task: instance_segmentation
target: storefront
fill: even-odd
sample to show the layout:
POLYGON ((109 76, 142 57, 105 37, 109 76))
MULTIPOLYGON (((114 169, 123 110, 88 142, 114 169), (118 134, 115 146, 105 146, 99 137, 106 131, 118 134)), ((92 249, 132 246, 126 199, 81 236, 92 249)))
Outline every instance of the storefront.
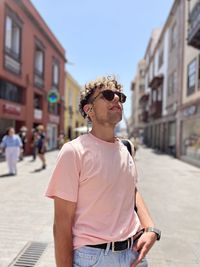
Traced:
POLYGON ((194 105, 183 110, 182 114, 183 116, 181 124, 181 158, 186 161, 198 166, 200 166, 200 106, 194 105))
POLYGON ((2 139, 2 138, 5 134, 6 132, 6 128, 7 130, 10 126, 11 127, 15 128, 15 120, 9 119, 1 119, 0 117, 0 143, 2 139))
POLYGON ((3 134, 4 136, 6 131, 9 127, 13 127, 17 133, 18 133, 20 129, 25 123, 25 110, 24 106, 13 103, 9 103, 5 101, 1 100, 0 101, 0 139, 1 141, 3 134))

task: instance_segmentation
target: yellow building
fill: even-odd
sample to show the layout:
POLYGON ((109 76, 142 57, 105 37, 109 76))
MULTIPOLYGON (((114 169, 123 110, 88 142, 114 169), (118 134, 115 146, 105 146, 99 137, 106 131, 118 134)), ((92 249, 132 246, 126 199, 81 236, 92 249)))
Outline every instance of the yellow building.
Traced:
POLYGON ((79 111, 80 93, 81 87, 75 79, 71 76, 69 72, 66 72, 65 79, 65 113, 64 124, 65 134, 68 141, 73 139, 77 137, 81 133, 76 129, 78 128, 86 125, 86 121, 85 120, 82 116, 79 111))

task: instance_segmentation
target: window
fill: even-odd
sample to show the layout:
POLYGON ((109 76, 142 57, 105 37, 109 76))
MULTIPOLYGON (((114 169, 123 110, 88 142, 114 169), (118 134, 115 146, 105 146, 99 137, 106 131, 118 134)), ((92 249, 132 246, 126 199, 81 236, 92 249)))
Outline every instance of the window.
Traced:
POLYGON ((49 103, 48 101, 48 109, 49 113, 56 115, 59 115, 60 113, 60 104, 56 103, 49 103))
POLYGON ((198 90, 200 90, 200 54, 199 56, 199 60, 198 73, 198 90))
POLYGON ((70 117, 72 117, 73 113, 73 95, 72 90, 73 89, 69 88, 68 95, 68 112, 70 117))
POLYGON ((20 87, 14 84, 8 82, 4 80, 0 80, 0 99, 2 99, 18 103, 23 104, 23 95, 24 91, 23 88, 20 87))
POLYGON ((163 64, 163 48, 161 48, 159 52, 158 66, 159 70, 163 64))
POLYGON ((168 78, 168 96, 170 96, 174 94, 175 93, 176 81, 176 71, 175 71, 171 73, 168 78))
POLYGON ((20 61, 21 59, 21 35, 22 23, 14 12, 7 10, 7 14, 5 18, 5 39, 4 43, 5 51, 5 67, 16 74, 19 74, 21 69, 20 61))
POLYGON ((143 83, 139 85, 139 91, 142 92, 145 90, 145 85, 143 83))
POLYGON ((42 110, 42 96, 38 95, 39 94, 34 94, 34 109, 38 109, 42 110))
POLYGON ((80 101, 80 97, 79 94, 76 98, 76 111, 79 115, 79 107, 80 101))
POLYGON ((6 30, 5 43, 6 51, 12 55, 15 59, 19 60, 20 54, 20 27, 13 21, 11 17, 7 16, 6 19, 6 30))
POLYGON ((170 44, 170 50, 171 50, 175 47, 176 43, 176 40, 177 36, 176 38, 177 34, 176 32, 177 30, 176 23, 174 23, 171 29, 170 44))
POLYGON ((143 69, 141 69, 140 72, 140 77, 143 78, 144 78, 145 74, 145 70, 143 69))
POLYGON ((44 54, 42 50, 39 49, 41 48, 36 48, 35 61, 35 71, 39 76, 43 77, 44 71, 44 54))
POLYGON ((187 96, 188 96, 194 93, 195 92, 196 80, 196 59, 195 59, 188 65, 187 74, 187 96))
POLYGON ((34 82, 37 87, 42 88, 44 85, 44 50, 41 44, 40 46, 38 41, 35 49, 35 56, 34 73, 34 82))
POLYGON ((52 68, 52 84, 54 88, 55 86, 58 90, 59 84, 59 64, 57 60, 54 60, 52 68))

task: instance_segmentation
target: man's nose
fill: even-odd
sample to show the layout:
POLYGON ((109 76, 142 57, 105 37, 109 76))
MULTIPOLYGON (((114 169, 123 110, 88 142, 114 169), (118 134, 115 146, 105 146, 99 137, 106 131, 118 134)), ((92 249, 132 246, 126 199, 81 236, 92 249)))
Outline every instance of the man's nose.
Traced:
POLYGON ((119 97, 115 92, 113 100, 114 102, 118 102, 119 101, 119 97))

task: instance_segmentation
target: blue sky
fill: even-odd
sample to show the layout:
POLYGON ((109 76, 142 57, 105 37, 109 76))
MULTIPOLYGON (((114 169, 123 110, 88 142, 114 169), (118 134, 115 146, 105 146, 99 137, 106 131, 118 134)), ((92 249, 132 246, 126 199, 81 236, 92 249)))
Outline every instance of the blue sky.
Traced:
POLYGON ((66 64, 66 68, 77 81, 81 85, 90 80, 103 75, 115 74, 119 77, 119 81, 124 85, 124 91, 128 98, 126 104, 124 105, 126 117, 129 117, 131 113, 131 104, 130 97, 131 95, 130 86, 135 74, 138 61, 143 58, 152 30, 163 26, 169 13, 171 7, 174 1, 172 0, 139 0, 70 0, 59 0, 55 1, 45 0, 31 0, 34 5, 62 45, 66 51, 66 56, 69 62, 74 64, 66 64))

